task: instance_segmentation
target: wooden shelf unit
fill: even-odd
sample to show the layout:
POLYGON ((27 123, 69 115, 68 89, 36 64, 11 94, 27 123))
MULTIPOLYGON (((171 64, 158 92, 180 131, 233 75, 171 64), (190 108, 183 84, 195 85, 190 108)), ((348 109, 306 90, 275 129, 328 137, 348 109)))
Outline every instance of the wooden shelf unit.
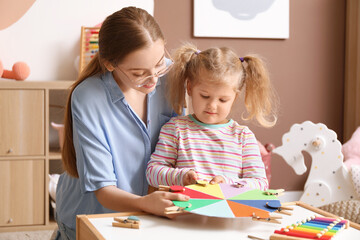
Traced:
POLYGON ((61 156, 58 143, 52 140, 58 140, 58 136, 50 136, 58 133, 50 127, 50 121, 62 121, 63 111, 70 87, 75 81, 25 81, 21 82, 12 80, 0 79, 0 232, 34 230, 54 229, 57 225, 50 216, 49 191, 49 173, 61 172, 61 156), (57 110, 52 111, 52 105, 57 106, 57 110))

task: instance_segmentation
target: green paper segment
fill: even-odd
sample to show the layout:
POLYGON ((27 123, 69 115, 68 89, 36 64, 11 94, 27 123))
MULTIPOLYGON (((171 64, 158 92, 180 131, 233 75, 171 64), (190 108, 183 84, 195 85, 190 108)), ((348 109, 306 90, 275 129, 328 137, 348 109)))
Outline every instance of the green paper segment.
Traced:
POLYGON ((230 198, 227 199, 231 200, 277 200, 277 197, 274 195, 268 195, 263 191, 256 189, 255 190, 251 190, 240 194, 230 198))
POLYGON ((198 208, 204 207, 218 202, 220 201, 224 201, 225 200, 209 199, 190 199, 190 200, 186 202, 182 201, 173 201, 174 205, 180 207, 187 207, 189 204, 190 203, 191 205, 192 206, 184 209, 186 211, 190 211, 194 210, 198 208))

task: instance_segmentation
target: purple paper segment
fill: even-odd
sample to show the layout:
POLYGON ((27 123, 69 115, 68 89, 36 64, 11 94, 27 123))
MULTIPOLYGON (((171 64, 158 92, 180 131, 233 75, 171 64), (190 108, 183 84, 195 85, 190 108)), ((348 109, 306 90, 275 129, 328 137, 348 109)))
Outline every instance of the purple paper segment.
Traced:
POLYGON ((247 187, 243 187, 239 188, 230 184, 225 184, 219 183, 220 187, 225 198, 226 199, 236 196, 240 194, 248 191, 253 189, 247 187))

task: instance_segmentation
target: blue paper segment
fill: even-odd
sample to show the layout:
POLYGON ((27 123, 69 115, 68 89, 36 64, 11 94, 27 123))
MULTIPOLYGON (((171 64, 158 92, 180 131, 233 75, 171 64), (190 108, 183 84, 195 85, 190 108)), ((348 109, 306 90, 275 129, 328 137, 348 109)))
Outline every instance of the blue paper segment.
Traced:
POLYGON ((269 212, 273 212, 279 209, 276 208, 271 208, 267 206, 267 203, 275 205, 281 204, 279 200, 235 200, 229 199, 229 201, 237 202, 238 203, 249 206, 261 209, 269 212))
POLYGON ((214 217, 233 218, 235 217, 228 204, 226 200, 225 200, 212 204, 205 207, 199 208, 192 211, 190 212, 202 215, 210 216, 214 217))

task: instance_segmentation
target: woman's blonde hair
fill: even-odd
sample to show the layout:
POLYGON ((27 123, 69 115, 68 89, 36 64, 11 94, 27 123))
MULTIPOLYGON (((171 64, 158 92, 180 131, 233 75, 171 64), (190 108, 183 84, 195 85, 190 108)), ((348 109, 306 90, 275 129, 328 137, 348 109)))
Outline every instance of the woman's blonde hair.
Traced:
POLYGON ((164 41, 164 37, 159 26, 153 17, 149 13, 142 9, 134 7, 126 7, 114 13, 106 18, 101 27, 99 33, 99 49, 98 53, 83 70, 80 74, 77 80, 71 87, 65 111, 65 135, 62 153, 62 160, 64 169, 72 177, 78 178, 75 150, 73 140, 72 110, 71 109, 71 95, 74 89, 83 81, 93 75, 105 73, 106 71, 105 62, 115 66, 122 62, 127 55, 134 51, 149 45, 159 39, 164 41))
POLYGON ((245 87, 245 105, 248 115, 247 117, 243 117, 244 120, 250 120, 254 118, 264 127, 270 127, 274 126, 277 120, 276 114, 277 102, 277 98, 270 81, 268 72, 263 61, 258 56, 250 55, 240 58, 230 49, 226 47, 216 48, 210 48, 204 51, 199 51, 195 45, 187 43, 175 50, 173 55, 174 65, 169 73, 168 88, 169 86, 168 97, 169 101, 177 114, 182 114, 184 106, 186 108, 186 85, 188 80, 194 87, 199 81, 199 74, 205 70, 211 77, 205 80, 215 84, 228 84, 235 87, 238 94, 245 87), (231 78, 223 77, 232 74, 238 75, 237 82, 233 83, 225 82, 231 78))

